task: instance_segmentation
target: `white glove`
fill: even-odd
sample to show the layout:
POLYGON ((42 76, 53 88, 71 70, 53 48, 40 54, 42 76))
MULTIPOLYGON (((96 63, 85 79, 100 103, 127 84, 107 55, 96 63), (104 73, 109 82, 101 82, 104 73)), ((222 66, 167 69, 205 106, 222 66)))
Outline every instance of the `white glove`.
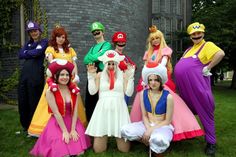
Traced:
POLYGON ((130 65, 128 65, 128 69, 124 71, 126 72, 124 72, 125 74, 125 78, 127 81, 126 89, 125 94, 130 97, 131 96, 132 96, 134 89, 134 79, 135 67, 130 65))
POLYGON ((164 66, 166 66, 168 59, 167 55, 166 57, 165 55, 162 59, 160 64, 164 66))
POLYGON ((88 81, 88 90, 90 94, 91 95, 95 95, 98 91, 98 87, 97 89, 95 80, 96 76, 96 73, 89 73, 88 71, 87 75, 88 81))
POLYGON ((134 91, 134 79, 129 79, 127 83, 127 85, 125 93, 127 96, 131 97, 134 91))
POLYGON ((125 75, 127 80, 132 79, 134 78, 135 68, 132 66, 128 66, 128 68, 129 69, 125 70, 125 75))
POLYGON ((78 75, 75 75, 74 80, 73 78, 72 82, 77 83, 81 82, 80 81, 80 79, 78 75))
POLYGON ((208 66, 205 66, 202 70, 203 77, 204 76, 211 76, 212 74, 208 68, 208 66))

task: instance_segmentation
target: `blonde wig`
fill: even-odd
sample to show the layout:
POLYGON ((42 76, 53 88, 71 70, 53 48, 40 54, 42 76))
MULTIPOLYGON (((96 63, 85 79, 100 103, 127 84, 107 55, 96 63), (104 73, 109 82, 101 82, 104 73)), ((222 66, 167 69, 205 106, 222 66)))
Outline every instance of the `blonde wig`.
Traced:
MULTIPOLYGON (((155 61, 158 62, 160 62, 162 57, 162 52, 161 52, 163 48, 168 47, 168 45, 167 45, 163 34, 160 30, 159 31, 155 25, 151 25, 153 26, 149 27, 149 32, 150 32, 148 37, 147 39, 147 43, 146 45, 148 54, 147 59, 148 60, 150 59, 154 51, 154 48, 152 44, 152 40, 157 39, 155 38, 160 38, 160 44, 159 53, 158 53, 155 61)), ((169 58, 167 64, 167 68, 171 73, 172 71, 172 66, 169 58)))

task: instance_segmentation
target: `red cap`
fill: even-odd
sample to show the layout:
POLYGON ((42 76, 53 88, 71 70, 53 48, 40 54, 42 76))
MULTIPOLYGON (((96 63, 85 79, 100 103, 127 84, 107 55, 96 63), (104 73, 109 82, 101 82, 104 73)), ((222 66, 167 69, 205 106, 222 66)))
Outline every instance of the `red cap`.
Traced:
POLYGON ((126 33, 124 32, 115 32, 112 38, 112 41, 113 43, 118 42, 126 42, 127 41, 126 38, 126 33))

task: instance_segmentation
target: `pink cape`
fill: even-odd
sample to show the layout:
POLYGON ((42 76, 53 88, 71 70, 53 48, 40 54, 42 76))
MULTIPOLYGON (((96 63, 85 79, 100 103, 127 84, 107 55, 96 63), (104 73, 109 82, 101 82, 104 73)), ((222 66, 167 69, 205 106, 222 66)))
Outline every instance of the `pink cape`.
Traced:
MULTIPOLYGON (((200 127, 194 115, 193 114, 182 99, 181 100, 180 96, 175 93, 169 88, 165 85, 164 84, 164 88, 169 91, 172 96, 173 96, 174 102, 174 111, 172 123, 175 129, 174 132, 173 141, 178 141, 204 135, 204 132, 200 127)), ((135 122, 142 121, 142 116, 140 104, 140 92, 137 92, 137 93, 134 100, 130 115, 131 121, 131 122, 135 122)))

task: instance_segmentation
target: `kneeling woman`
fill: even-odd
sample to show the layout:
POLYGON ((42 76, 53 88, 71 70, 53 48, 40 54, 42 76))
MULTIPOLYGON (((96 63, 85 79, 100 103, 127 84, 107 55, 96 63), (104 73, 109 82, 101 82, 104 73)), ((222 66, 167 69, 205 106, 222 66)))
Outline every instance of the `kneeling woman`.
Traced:
POLYGON ((133 66, 129 66, 127 70, 123 73, 118 67, 120 61, 124 60, 124 56, 119 55, 115 50, 110 50, 106 52, 101 56, 97 58, 105 64, 104 68, 102 72, 96 73, 96 67, 92 64, 87 65, 88 73, 88 88, 91 95, 93 95, 99 91, 99 98, 94 111, 92 115, 91 119, 86 130, 86 134, 94 137, 94 142, 93 147, 95 152, 98 153, 105 151, 107 148, 107 143, 108 137, 116 137, 117 147, 122 152, 129 152, 129 141, 125 141, 121 136, 121 132, 120 131, 121 127, 129 123, 130 123, 130 119, 128 109, 125 100, 124 95, 131 96, 133 92, 134 68, 133 66))
POLYGON ((160 64, 155 67, 150 67, 147 63, 144 67, 142 71, 142 77, 145 84, 148 84, 149 88, 142 91, 140 95, 142 115, 142 121, 132 123, 122 127, 121 133, 123 137, 131 141, 136 140, 140 140, 147 145, 149 145, 151 150, 157 154, 164 152, 168 148, 173 137, 173 133, 174 129, 172 125, 171 125, 173 113, 173 108, 174 108, 172 95, 168 91, 163 89, 163 85, 167 80, 167 72, 165 67, 160 64))
POLYGON ((82 154, 91 144, 90 143, 89 137, 85 134, 85 130, 82 124, 78 118, 78 95, 74 94, 69 90, 68 85, 71 80, 71 75, 74 68, 73 64, 65 60, 56 60, 50 64, 48 68, 47 73, 49 77, 53 77, 59 88, 56 92, 51 92, 49 89, 46 93, 46 98, 49 105, 49 111, 52 115, 47 125, 37 141, 34 147, 30 153, 35 156, 54 157, 66 157, 78 155, 82 154))

